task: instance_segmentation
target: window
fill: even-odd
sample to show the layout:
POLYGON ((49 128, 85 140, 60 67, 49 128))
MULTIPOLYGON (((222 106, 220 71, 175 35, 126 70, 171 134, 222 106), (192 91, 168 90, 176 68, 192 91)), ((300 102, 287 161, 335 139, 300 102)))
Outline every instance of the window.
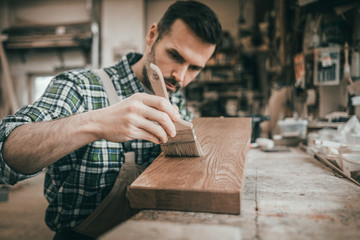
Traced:
POLYGON ((53 77, 53 76, 49 74, 50 75, 45 74, 43 75, 35 74, 31 74, 29 78, 29 104, 31 104, 36 100, 41 97, 42 93, 43 94, 50 82, 53 77))
POLYGON ((32 100, 34 101, 38 99, 43 94, 50 82, 53 77, 54 76, 39 76, 34 79, 34 85, 33 83, 34 91, 34 98, 32 100))

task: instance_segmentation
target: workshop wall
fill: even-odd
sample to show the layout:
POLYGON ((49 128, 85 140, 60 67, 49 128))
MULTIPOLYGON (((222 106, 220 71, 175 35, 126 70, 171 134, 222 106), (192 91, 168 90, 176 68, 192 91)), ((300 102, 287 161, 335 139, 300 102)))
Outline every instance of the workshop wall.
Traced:
MULTIPOLYGON (((124 0, 120 1, 112 0, 103 0, 101 4, 101 47, 100 56, 102 66, 108 66, 118 61, 121 56, 129 50, 142 51, 144 46, 144 0, 124 0)), ((33 77, 37 75, 41 76, 54 75, 59 72, 74 68, 85 67, 91 67, 89 51, 81 48, 53 48, 39 49, 8 50, 6 52, 16 91, 17 98, 20 105, 26 104, 32 101, 30 98, 33 77)), ((39 0, 31 1, 20 0, 16 1, 0 1, 0 31, 10 27, 28 25, 36 25, 69 24, 81 22, 91 22, 91 17, 90 9, 89 3, 92 1, 81 0, 77 1, 65 0, 39 0)))
POLYGON ((144 9, 145 8, 143 0, 124 0, 120 1, 116 0, 103 0, 102 9, 101 37, 102 45, 101 47, 102 51, 101 56, 102 62, 102 66, 109 66, 117 62, 125 54, 130 51, 142 52, 144 49, 144 41, 145 35, 144 24, 145 20, 144 9))
POLYGON ((89 20, 89 15, 86 9, 86 0, 80 0, 76 1, 68 0, 64 0, 60 1, 56 0, 43 0, 29 1, 20 0, 16 1, 8 1, 8 17, 10 25, 26 25, 42 23, 51 24, 65 23, 80 22, 84 21, 89 20))
MULTIPOLYGON (((61 70, 74 67, 84 66, 86 61, 80 49, 64 49, 60 52, 55 49, 38 50, 30 49, 20 51, 16 50, 7 51, 7 56, 14 81, 18 101, 20 105, 29 103, 29 93, 31 78, 32 75, 52 75, 61 70)), ((40 24, 64 24, 68 23, 89 21, 89 16, 86 10, 86 0, 76 1, 65 0, 59 1, 52 0, 48 1, 39 0, 35 1, 26 1, 20 0, 18 1, 4 1, 1 8, 5 15, 0 14, 1 18, 0 22, 3 23, 1 30, 7 27, 40 24)))

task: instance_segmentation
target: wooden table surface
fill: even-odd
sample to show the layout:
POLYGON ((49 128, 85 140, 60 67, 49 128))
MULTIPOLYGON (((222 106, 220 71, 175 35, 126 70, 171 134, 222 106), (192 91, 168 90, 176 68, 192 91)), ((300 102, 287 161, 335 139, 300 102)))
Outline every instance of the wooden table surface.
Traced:
POLYGON ((275 153, 263 152, 257 149, 250 150, 245 171, 245 186, 240 215, 203 213, 155 210, 143 210, 131 219, 113 229, 102 237, 103 240, 122 239, 167 239, 277 239, 360 239, 360 187, 337 175, 330 169, 298 148, 293 148, 288 152, 279 152, 275 153))

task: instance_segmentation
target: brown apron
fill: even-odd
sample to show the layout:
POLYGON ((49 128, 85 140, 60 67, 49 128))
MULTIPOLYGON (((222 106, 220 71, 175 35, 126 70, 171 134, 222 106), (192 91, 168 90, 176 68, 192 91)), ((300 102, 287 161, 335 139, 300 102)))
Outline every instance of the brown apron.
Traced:
POLYGON ((129 218, 138 212, 138 211, 130 207, 130 203, 126 197, 127 190, 130 185, 144 170, 145 166, 135 164, 134 152, 125 154, 125 162, 122 166, 113 187, 111 191, 94 211, 81 223, 72 230, 90 237, 97 237, 129 218))

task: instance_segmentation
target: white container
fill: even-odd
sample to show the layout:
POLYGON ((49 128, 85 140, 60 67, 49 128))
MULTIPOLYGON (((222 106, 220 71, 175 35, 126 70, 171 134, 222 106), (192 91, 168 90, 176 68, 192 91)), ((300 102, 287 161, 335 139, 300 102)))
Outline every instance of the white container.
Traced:
POLYGON ((354 178, 354 172, 359 171, 360 173, 360 154, 358 153, 349 153, 345 154, 342 154, 341 156, 343 168, 345 175, 351 178, 354 178))
POLYGON ((279 119, 278 124, 280 131, 281 136, 286 137, 299 137, 303 139, 307 138, 306 137, 308 121, 306 120, 284 119, 286 120, 280 120, 279 119))

